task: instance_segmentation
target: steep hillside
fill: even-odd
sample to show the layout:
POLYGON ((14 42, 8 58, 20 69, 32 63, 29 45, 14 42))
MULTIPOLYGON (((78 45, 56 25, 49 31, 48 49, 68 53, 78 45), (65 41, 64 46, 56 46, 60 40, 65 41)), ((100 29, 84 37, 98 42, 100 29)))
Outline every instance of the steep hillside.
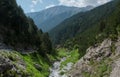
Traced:
POLYGON ((88 48, 85 55, 74 65, 73 69, 69 72, 69 76, 72 77, 119 77, 120 69, 119 70, 120 66, 119 67, 120 59, 120 38, 118 39, 116 40, 118 41, 111 41, 111 39, 106 39, 101 43, 95 47, 92 46, 88 48))
POLYGON ((36 25, 38 25, 39 29, 40 28, 45 32, 47 32, 53 28, 67 18, 68 18, 73 15, 79 12, 83 12, 89 10, 93 8, 92 6, 80 8, 74 7, 60 6, 54 6, 56 7, 49 8, 45 10, 39 12, 31 13, 26 14, 31 17, 31 19, 32 17, 36 25))
MULTIPOLYGON (((31 18, 26 17, 23 11, 20 6, 17 6, 16 1, 17 0, 9 0, 11 1, 5 0, 1 0, 0 3, 0 8, 1 6, 0 11, 0 40, 1 46, 5 44, 8 48, 14 49, 22 51, 23 50, 37 50, 44 49, 44 47, 46 47, 45 51, 46 49, 47 51, 47 47, 50 52, 52 49, 51 43, 49 39, 49 37, 47 33, 42 33, 42 31, 38 29, 31 18)), ((4 46, 3 47, 4 49, 4 46)))
POLYGON ((11 50, 13 51, 7 50, 0 50, 0 77, 48 77, 49 75, 49 71, 48 71, 50 66, 52 65, 49 64, 49 60, 48 62, 47 58, 41 56, 38 52, 27 54, 22 54, 18 53, 18 51, 11 50))
POLYGON ((64 47, 70 48, 70 49, 74 47, 79 48, 79 51, 81 51, 81 53, 85 53, 83 51, 87 50, 85 49, 87 48, 91 45, 95 44, 97 42, 101 42, 99 41, 106 37, 111 36, 109 37, 114 36, 111 34, 117 34, 116 28, 120 27, 118 26, 119 22, 119 1, 117 0, 110 2, 106 4, 96 8, 88 12, 84 13, 80 13, 66 20, 55 28, 49 32, 50 35, 54 44, 56 45, 58 44, 62 44, 62 47, 64 43, 64 47), (67 41, 66 42, 66 43, 63 42, 67 41))
POLYGON ((84 13, 80 13, 73 16, 67 19, 58 25, 48 33, 50 34, 52 40, 54 43, 55 44, 60 44, 64 42, 68 39, 76 36, 77 34, 80 35, 80 33, 84 32, 86 29, 90 28, 100 22, 101 20, 106 18, 109 17, 116 7, 116 6, 115 2, 110 2, 106 4, 95 8, 95 9, 92 10, 84 13))
POLYGON ((0 77, 47 77, 49 74, 49 67, 51 66, 52 62, 54 59, 53 55, 55 55, 53 50, 52 47, 51 41, 50 41, 48 33, 43 33, 42 30, 38 29, 31 18, 28 18, 24 13, 20 6, 17 6, 16 0, 0 0, 0 77))

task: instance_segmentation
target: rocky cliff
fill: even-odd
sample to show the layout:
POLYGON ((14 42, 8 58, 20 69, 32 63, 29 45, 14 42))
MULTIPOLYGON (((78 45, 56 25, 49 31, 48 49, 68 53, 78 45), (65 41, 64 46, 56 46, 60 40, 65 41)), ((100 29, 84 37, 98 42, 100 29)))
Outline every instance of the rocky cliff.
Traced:
POLYGON ((86 55, 81 58, 73 67, 73 69, 69 72, 69 76, 72 77, 119 77, 120 75, 120 38, 117 39, 119 40, 113 41, 110 39, 105 39, 101 44, 97 44, 88 48, 86 52, 86 55))

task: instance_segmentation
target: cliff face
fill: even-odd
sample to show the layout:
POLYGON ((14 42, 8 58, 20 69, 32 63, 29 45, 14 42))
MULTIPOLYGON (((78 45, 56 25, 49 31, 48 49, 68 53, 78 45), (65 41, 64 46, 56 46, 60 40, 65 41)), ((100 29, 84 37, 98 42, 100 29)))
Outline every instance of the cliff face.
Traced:
POLYGON ((119 37, 117 41, 111 41, 111 39, 107 39, 102 42, 101 44, 97 44, 94 46, 88 48, 86 52, 88 53, 83 57, 75 64, 73 68, 70 72, 70 75, 68 76, 73 77, 119 77, 120 73, 120 64, 119 66, 120 62, 120 39, 119 37))

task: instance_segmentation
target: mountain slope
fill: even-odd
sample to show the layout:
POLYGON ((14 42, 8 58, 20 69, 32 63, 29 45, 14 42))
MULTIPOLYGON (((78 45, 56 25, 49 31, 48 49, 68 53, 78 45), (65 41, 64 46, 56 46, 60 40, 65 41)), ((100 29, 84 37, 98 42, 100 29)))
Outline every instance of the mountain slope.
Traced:
MULTIPOLYGON (((31 18, 26 17, 22 9, 20 8, 22 7, 17 6, 17 4, 15 0, 7 1, 9 0, 1 0, 0 3, 0 8, 1 6, 0 11, 1 11, 0 14, 0 41, 1 44, 4 44, 13 49, 20 50, 35 50, 42 49, 42 45, 43 45, 43 47, 48 45, 44 45, 43 43, 46 41, 44 41, 46 39, 48 43, 51 44, 49 38, 48 34, 42 33, 42 31, 38 29, 31 18), (42 39, 44 38, 44 40, 42 39)), ((51 51, 52 48, 50 46, 50 45, 49 45, 48 49, 50 47, 49 51, 51 51)))
POLYGON ((57 27, 50 32, 50 36, 51 36, 53 42, 60 47, 61 46, 70 49, 79 49, 80 57, 84 56, 86 52, 85 52, 88 47, 92 45, 96 46, 98 42, 99 43, 101 42, 106 38, 110 38, 115 41, 116 40, 118 35, 119 35, 120 29, 120 21, 119 17, 120 13, 119 6, 120 8, 119 4, 120 4, 119 0, 115 0, 113 1, 108 3, 102 6, 96 8, 90 11, 85 13, 86 14, 81 14, 81 13, 76 15, 69 19, 65 21, 57 27), (83 21, 80 21, 81 20, 83 21))
MULTIPOLYGON (((120 73, 119 69, 120 67, 119 65, 120 61, 120 2, 119 0, 115 0, 112 2, 114 5, 114 10, 106 17, 101 20, 91 27, 82 32, 77 35, 72 39, 71 39, 66 42, 65 47, 69 48, 69 45, 71 49, 75 49, 78 48, 79 50, 80 55, 80 59, 74 66, 70 71, 69 73, 68 73, 70 77, 119 77, 120 73), (71 45, 73 46, 70 46, 71 45)), ((74 57, 73 58, 74 60, 74 57)))
POLYGON ((87 49, 86 52, 87 52, 74 66, 72 70, 70 70, 69 75, 71 77, 105 77, 103 76, 108 77, 119 77, 120 70, 119 68, 120 58, 119 54, 120 55, 119 51, 120 47, 120 39, 117 39, 116 43, 115 41, 111 41, 111 39, 105 39, 104 41, 97 46, 96 47, 92 46, 87 49), (112 47, 116 48, 113 51, 112 47))
POLYGON ((31 18, 28 18, 24 13, 20 6, 17 5, 16 0, 0 0, 0 77, 48 77, 49 73, 49 67, 51 66, 53 57, 52 55, 54 55, 51 42, 49 38, 48 33, 43 33, 42 30, 38 29, 31 18), (52 56, 52 59, 51 58, 52 56))
POLYGON ((26 14, 32 18, 34 19, 32 20, 34 20, 36 25, 38 25, 38 27, 42 29, 42 30, 46 32, 50 30, 60 23, 61 22, 67 18, 68 18, 73 15, 79 12, 83 12, 89 10, 93 8, 92 6, 85 7, 81 8, 73 7, 59 6, 54 6, 56 7, 49 8, 40 12, 30 13, 26 14))
POLYGON ((60 44, 64 42, 68 39, 77 36, 75 35, 79 35, 79 33, 81 33, 87 29, 90 28, 95 25, 103 19, 104 19, 111 15, 111 14, 114 10, 116 5, 114 2, 110 2, 106 4, 98 7, 90 11, 84 13, 80 13, 73 16, 67 19, 58 25, 53 29, 50 31, 49 32, 49 33, 54 44, 60 44))

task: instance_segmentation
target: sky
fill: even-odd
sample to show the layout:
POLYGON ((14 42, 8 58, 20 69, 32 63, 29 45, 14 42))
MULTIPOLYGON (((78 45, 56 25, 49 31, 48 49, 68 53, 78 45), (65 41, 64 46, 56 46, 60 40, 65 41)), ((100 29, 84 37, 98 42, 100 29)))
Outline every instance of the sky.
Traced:
POLYGON ((95 6, 99 6, 100 5, 108 2, 112 0, 17 0, 18 5, 20 5, 23 9, 25 13, 34 12, 39 11, 52 7, 62 5, 67 6, 82 7, 89 6, 90 5, 95 6))

